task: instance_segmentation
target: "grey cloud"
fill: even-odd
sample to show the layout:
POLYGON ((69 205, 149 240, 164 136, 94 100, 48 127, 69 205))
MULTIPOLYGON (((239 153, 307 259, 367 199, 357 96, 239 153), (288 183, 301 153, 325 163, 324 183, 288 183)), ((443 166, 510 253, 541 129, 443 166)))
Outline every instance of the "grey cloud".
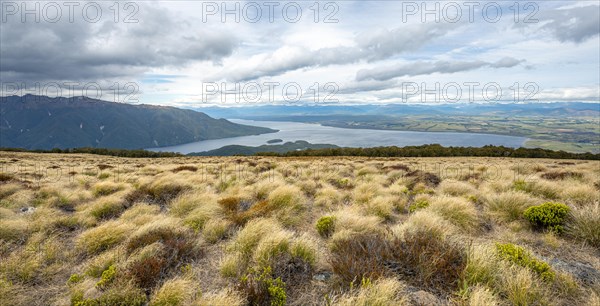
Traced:
POLYGON ((284 59, 280 58, 275 54, 271 54, 259 64, 251 67, 228 69, 212 77, 212 81, 222 79, 235 82, 254 80, 261 77, 282 75, 287 72, 305 68, 318 67, 340 64, 350 64, 364 60, 370 62, 385 59, 409 51, 417 50, 427 43, 443 36, 461 24, 425 23, 427 24, 407 25, 391 30, 381 29, 376 31, 361 33, 355 37, 355 46, 347 47, 324 48, 316 50, 311 50, 295 47, 295 54, 284 59))
POLYGON ((401 52, 417 50, 429 42, 443 36, 452 30, 461 25, 460 23, 424 23, 413 25, 405 25, 401 27, 390 30, 385 29, 381 29, 371 32, 364 32, 357 36, 356 40, 361 49, 370 55, 366 58, 371 61, 388 58, 401 52))
POLYGON ((551 20, 544 28, 552 31, 559 40, 563 42, 570 41, 578 43, 582 42, 592 37, 599 35, 600 31, 600 6, 592 5, 593 6, 580 7, 564 10, 556 10, 552 15, 551 20))
POLYGON ((100 2, 108 16, 104 16, 98 23, 90 23, 78 17, 74 23, 69 23, 66 15, 57 23, 20 22, 19 15, 2 24, 0 31, 0 43, 1 61, 0 72, 3 82, 25 81, 30 83, 53 81, 95 81, 100 79, 121 78, 134 78, 150 69, 183 65, 196 61, 209 61, 218 62, 230 55, 237 46, 237 40, 226 32, 213 31, 207 27, 196 29, 189 23, 183 22, 167 10, 148 2, 136 2, 140 9, 136 17, 140 23, 114 23, 109 7, 112 3, 100 2))
POLYGON ((556 39, 562 42, 569 42, 580 43, 590 38, 600 35, 600 6, 596 5, 588 5, 581 7, 574 7, 565 9, 561 8, 550 10, 540 10, 533 18, 538 19, 538 22, 522 23, 515 23, 515 27, 535 27, 540 26, 539 29, 550 32, 556 39))
POLYGON ((359 81, 371 79, 381 81, 389 80, 397 77, 408 76, 426 75, 436 73, 448 74, 453 73, 472 70, 484 67, 501 68, 508 68, 513 67, 524 61, 506 57, 495 62, 475 61, 457 61, 453 62, 447 61, 442 61, 430 62, 420 61, 412 63, 378 67, 371 69, 365 69, 357 71, 356 80, 359 81))

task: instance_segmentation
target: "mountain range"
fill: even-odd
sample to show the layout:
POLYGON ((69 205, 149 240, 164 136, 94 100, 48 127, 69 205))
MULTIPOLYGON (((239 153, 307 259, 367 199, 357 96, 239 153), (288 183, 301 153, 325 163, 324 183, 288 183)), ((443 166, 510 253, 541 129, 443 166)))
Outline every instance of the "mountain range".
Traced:
POLYGON ((411 115, 440 115, 444 116, 451 115, 474 116, 547 116, 560 117, 564 116, 575 117, 582 116, 591 117, 600 116, 600 104, 583 102, 564 102, 538 103, 465 103, 443 104, 408 104, 404 103, 380 105, 367 104, 361 105, 339 105, 317 104, 293 105, 268 105, 225 107, 214 106, 194 108, 216 118, 267 120, 316 121, 312 117, 318 118, 336 116, 371 116, 375 119, 382 117, 399 117, 411 115))
POLYGON ((137 149, 155 147, 170 146, 204 140, 271 133, 277 131, 266 128, 236 124, 224 119, 214 119, 201 112, 173 107, 149 105, 136 105, 104 101, 85 97, 75 97, 71 98, 26 95, 22 96, 9 96, 0 98, 0 147, 11 148, 42 149, 87 147, 102 148, 137 149))

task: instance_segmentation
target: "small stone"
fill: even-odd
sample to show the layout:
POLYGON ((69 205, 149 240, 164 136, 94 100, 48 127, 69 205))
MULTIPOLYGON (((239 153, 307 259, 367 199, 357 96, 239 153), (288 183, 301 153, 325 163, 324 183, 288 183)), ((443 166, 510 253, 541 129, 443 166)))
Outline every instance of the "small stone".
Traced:
POLYGON ((332 275, 332 273, 330 272, 319 272, 321 273, 316 273, 313 277, 314 280, 321 281, 326 281, 330 279, 332 275))
POLYGON ((421 290, 417 291, 409 294, 411 305, 420 306, 426 306, 424 305, 431 306, 429 305, 436 306, 440 306, 444 304, 434 295, 428 292, 421 290))
POLYGON ((23 207, 20 209, 21 213, 28 214, 33 213, 35 211, 35 207, 23 207))

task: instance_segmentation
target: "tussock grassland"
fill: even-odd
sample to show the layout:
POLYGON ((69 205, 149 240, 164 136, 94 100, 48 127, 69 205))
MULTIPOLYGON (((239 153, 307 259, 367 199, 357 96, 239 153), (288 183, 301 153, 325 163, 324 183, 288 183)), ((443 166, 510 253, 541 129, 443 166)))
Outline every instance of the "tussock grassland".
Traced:
POLYGON ((245 157, 180 157, 157 159, 132 159, 103 156, 20 153, 0 152, 0 305, 420 305, 598 305, 600 289, 600 163, 596 161, 569 161, 493 158, 371 158, 345 157, 307 158, 245 157))

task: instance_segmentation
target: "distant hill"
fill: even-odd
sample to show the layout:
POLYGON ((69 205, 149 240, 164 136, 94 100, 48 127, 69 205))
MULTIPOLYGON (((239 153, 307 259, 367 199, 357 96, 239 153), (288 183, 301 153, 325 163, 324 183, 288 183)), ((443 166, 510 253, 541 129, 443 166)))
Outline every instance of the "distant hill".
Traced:
POLYGON ((74 148, 81 147, 104 148, 135 149, 154 147, 170 146, 203 140, 261 134, 275 132, 273 129, 236 124, 223 119, 214 119, 201 112, 171 107, 148 105, 136 105, 110 102, 83 97, 65 98, 52 98, 44 96, 26 95, 4 97, 0 98, 0 147, 7 147, 31 149, 74 148))
POLYGON ((314 119, 326 117, 361 116, 371 116, 375 118, 394 116, 421 115, 444 115, 529 116, 590 116, 600 116, 600 103, 572 102, 554 102, 552 103, 469 103, 437 104, 433 105, 423 104, 408 104, 404 103, 381 105, 310 105, 271 105, 236 107, 204 107, 196 109, 216 118, 266 120, 303 121, 319 121, 314 119))
POLYGON ((186 155, 193 156, 222 156, 245 155, 254 155, 258 153, 263 153, 267 152, 271 153, 282 154, 293 151, 313 149, 339 148, 338 146, 329 144, 312 144, 306 141, 299 140, 294 142, 288 142, 278 145, 263 145, 256 147, 237 145, 233 145, 225 146, 221 148, 204 152, 190 153, 186 155))

